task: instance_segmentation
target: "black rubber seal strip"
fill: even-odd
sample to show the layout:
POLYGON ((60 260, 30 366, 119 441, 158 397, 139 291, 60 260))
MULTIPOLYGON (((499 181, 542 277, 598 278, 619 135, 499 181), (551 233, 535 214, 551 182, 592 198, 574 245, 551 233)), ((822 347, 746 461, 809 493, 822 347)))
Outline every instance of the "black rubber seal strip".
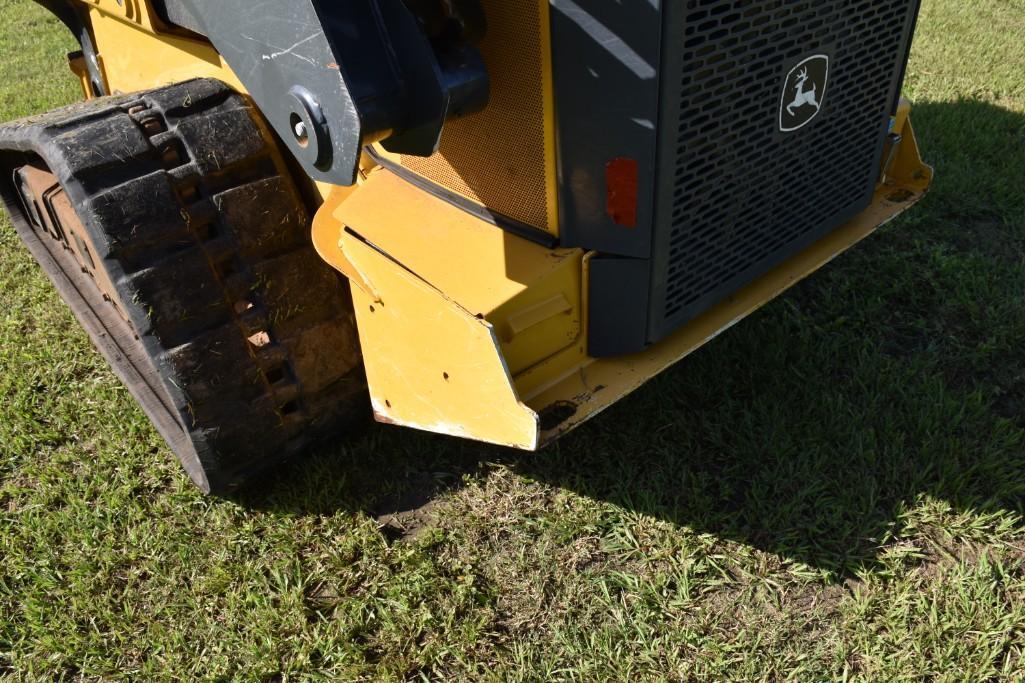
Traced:
POLYGON ((482 205, 463 196, 446 189, 427 179, 381 156, 368 145, 365 150, 369 156, 382 166, 408 182, 436 197, 492 225, 512 234, 550 249, 556 248, 559 244, 557 237, 545 231, 508 217, 493 212, 482 205))

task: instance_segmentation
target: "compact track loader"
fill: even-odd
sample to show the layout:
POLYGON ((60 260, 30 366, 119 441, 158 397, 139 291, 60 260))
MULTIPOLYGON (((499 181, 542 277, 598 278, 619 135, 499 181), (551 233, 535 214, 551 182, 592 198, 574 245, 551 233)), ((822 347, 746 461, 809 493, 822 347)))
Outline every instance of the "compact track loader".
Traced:
POLYGON ((82 48, 68 57, 85 95, 84 102, 0 127, 0 191, 14 226, 99 348, 204 492, 230 490, 317 440, 337 439, 372 411, 379 421, 535 450, 606 408, 832 259, 923 197, 933 173, 921 160, 901 88, 920 0, 343 0, 37 0, 69 27, 82 48))

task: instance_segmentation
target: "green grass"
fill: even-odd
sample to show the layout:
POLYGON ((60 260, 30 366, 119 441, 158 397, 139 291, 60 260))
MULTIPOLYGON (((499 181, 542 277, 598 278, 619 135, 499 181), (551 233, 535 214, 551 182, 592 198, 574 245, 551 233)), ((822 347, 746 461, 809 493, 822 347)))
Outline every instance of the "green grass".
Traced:
MULTIPOLYGON (((0 218, 0 675, 15 680, 351 680, 355 679, 608 680, 989 680, 1025 678, 1025 4, 1019 0, 926 0, 907 84, 924 153, 939 172, 933 191, 915 210, 545 453, 523 455, 380 425, 279 474, 269 486, 233 501, 204 499, 197 493, 0 218), (413 508, 385 528, 376 520, 384 512, 413 508)), ((70 41, 54 21, 27 0, 0 0, 0 119, 11 119, 72 101, 77 90, 62 61, 70 41)))

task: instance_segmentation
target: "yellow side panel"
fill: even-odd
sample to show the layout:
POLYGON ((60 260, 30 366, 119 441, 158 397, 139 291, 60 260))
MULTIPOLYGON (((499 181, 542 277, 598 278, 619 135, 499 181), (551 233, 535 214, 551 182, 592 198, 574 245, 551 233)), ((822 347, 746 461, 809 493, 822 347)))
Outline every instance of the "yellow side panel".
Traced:
POLYGON ((371 397, 377 420, 524 449, 534 449, 538 447, 539 427, 537 415, 518 400, 512 380, 503 360, 493 328, 366 243, 349 233, 343 233, 341 249, 378 295, 371 294, 355 286, 352 290, 371 397))
MULTIPOLYGON (((372 172, 359 189, 345 194, 344 201, 336 201, 334 193, 313 227, 317 245, 337 240, 338 226, 343 224, 475 315, 479 315, 495 326, 508 367, 516 374, 573 343, 582 336, 581 303, 581 249, 549 249, 506 232, 422 190, 383 168, 372 172), (325 225, 324 214, 331 215, 325 225)), ((358 279, 344 263, 336 266, 351 278, 358 279)), ((329 262, 333 261, 330 247, 320 251, 329 262)))
POLYGON ((110 0, 90 9, 90 18, 105 77, 112 90, 125 93, 147 89, 190 79, 207 77, 219 79, 241 92, 245 92, 241 82, 212 46, 207 42, 166 33, 153 35, 152 15, 143 9, 134 8, 131 21, 118 7, 114 0, 110 0))

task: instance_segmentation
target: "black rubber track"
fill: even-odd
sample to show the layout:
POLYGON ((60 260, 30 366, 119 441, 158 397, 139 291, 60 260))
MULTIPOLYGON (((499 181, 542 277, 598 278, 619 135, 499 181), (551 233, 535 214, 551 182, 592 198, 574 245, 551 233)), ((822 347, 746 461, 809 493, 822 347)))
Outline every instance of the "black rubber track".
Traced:
POLYGON ((368 408, 348 285, 318 258, 310 242, 309 216, 290 178, 278 167, 247 100, 216 80, 194 80, 139 94, 93 100, 0 127, 0 190, 17 230, 91 337, 180 459, 193 481, 206 492, 224 493, 323 438, 334 436, 366 419, 368 408), (98 251, 131 323, 127 325, 58 240, 34 230, 12 181, 12 170, 41 160, 59 180, 98 251))

